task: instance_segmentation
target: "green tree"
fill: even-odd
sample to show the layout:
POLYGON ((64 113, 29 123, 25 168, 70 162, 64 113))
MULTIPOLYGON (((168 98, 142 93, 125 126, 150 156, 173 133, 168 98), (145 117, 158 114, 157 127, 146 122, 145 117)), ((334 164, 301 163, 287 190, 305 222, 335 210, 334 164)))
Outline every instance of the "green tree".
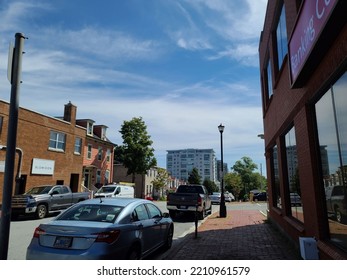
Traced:
POLYGON ((224 179, 225 189, 230 192, 234 195, 236 200, 239 200, 240 195, 242 188, 242 183, 241 176, 238 174, 234 172, 230 172, 232 173, 227 173, 224 177, 224 179))
POLYGON ((134 118, 129 121, 124 121, 120 131, 123 139, 123 145, 116 148, 116 152, 121 154, 119 159, 128 170, 127 173, 128 175, 132 175, 132 182, 135 183, 135 174, 144 174, 151 168, 156 166, 157 164, 156 158, 154 156, 154 150, 151 146, 153 143, 150 138, 150 136, 147 132, 147 126, 140 116, 139 118, 134 118))
POLYGON ((243 187, 243 191, 239 192, 244 196, 245 199, 251 189, 251 186, 254 178, 254 174, 253 172, 256 168, 257 170, 257 165, 253 162, 251 158, 245 156, 241 158, 241 160, 236 161, 236 162, 232 168, 236 173, 240 175, 243 187))
POLYGON ((219 190, 215 182, 214 182, 207 178, 205 178, 205 181, 204 179, 203 184, 206 188, 209 193, 216 192, 220 191, 219 190))
POLYGON ((162 168, 158 168, 157 170, 158 172, 156 177, 152 182, 154 189, 159 192, 162 197, 163 195, 163 191, 164 189, 167 185, 169 181, 169 176, 168 172, 164 169, 162 168))
POLYGON ((201 177, 199 173, 197 168, 193 168, 190 174, 189 173, 188 182, 190 184, 201 184, 201 177))

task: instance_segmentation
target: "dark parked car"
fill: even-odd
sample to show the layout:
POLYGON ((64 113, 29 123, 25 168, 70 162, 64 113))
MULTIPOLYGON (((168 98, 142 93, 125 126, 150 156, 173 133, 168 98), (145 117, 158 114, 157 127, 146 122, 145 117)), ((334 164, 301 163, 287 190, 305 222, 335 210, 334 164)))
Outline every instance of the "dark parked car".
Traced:
POLYGON ((301 197, 296 193, 290 193, 290 201, 292 206, 301 206, 301 197))
POLYGON ((171 247, 172 243, 174 228, 173 222, 168 213, 162 213, 158 207, 152 202, 144 199, 128 198, 95 198, 97 199, 87 200, 74 205, 51 221, 45 224, 41 224, 36 228, 31 242, 27 250, 26 259, 46 260, 57 259, 65 260, 70 259, 141 259, 161 247, 168 249, 171 247))
POLYGON ((253 196, 253 201, 267 201, 267 193, 265 192, 261 192, 256 194, 253 196))

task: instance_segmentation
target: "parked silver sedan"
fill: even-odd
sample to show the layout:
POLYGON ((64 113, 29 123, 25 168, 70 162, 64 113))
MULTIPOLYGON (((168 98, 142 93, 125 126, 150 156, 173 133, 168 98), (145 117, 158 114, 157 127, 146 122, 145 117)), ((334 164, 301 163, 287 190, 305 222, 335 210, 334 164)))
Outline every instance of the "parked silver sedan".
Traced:
POLYGON ((41 224, 36 228, 31 242, 27 249, 26 259, 44 259, 63 259, 139 259, 143 258, 161 247, 168 249, 171 247, 172 243, 174 228, 173 222, 167 213, 162 213, 158 207, 152 202, 144 199, 128 198, 98 198, 81 202, 71 207, 51 221, 45 224, 41 224))

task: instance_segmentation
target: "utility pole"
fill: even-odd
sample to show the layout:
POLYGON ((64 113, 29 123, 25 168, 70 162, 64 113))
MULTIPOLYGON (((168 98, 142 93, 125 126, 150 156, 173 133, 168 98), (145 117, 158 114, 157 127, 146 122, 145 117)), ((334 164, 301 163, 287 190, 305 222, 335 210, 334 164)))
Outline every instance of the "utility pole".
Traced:
POLYGON ((16 148, 17 129, 19 104, 19 92, 21 80, 21 70, 23 47, 25 36, 21 33, 15 33, 15 46, 13 51, 12 70, 10 82, 11 82, 11 95, 9 111, 9 119, 7 139, 6 154, 5 169, 2 204, 0 234, 0 260, 7 260, 9 240, 11 217, 11 204, 14 176, 14 172, 16 148))

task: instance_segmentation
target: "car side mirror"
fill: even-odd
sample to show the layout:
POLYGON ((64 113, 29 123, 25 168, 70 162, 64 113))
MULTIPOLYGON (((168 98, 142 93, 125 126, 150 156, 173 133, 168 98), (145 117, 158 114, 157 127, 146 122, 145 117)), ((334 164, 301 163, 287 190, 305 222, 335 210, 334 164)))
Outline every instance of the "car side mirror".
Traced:
POLYGON ((162 215, 163 218, 169 218, 170 216, 168 212, 164 212, 162 215))

